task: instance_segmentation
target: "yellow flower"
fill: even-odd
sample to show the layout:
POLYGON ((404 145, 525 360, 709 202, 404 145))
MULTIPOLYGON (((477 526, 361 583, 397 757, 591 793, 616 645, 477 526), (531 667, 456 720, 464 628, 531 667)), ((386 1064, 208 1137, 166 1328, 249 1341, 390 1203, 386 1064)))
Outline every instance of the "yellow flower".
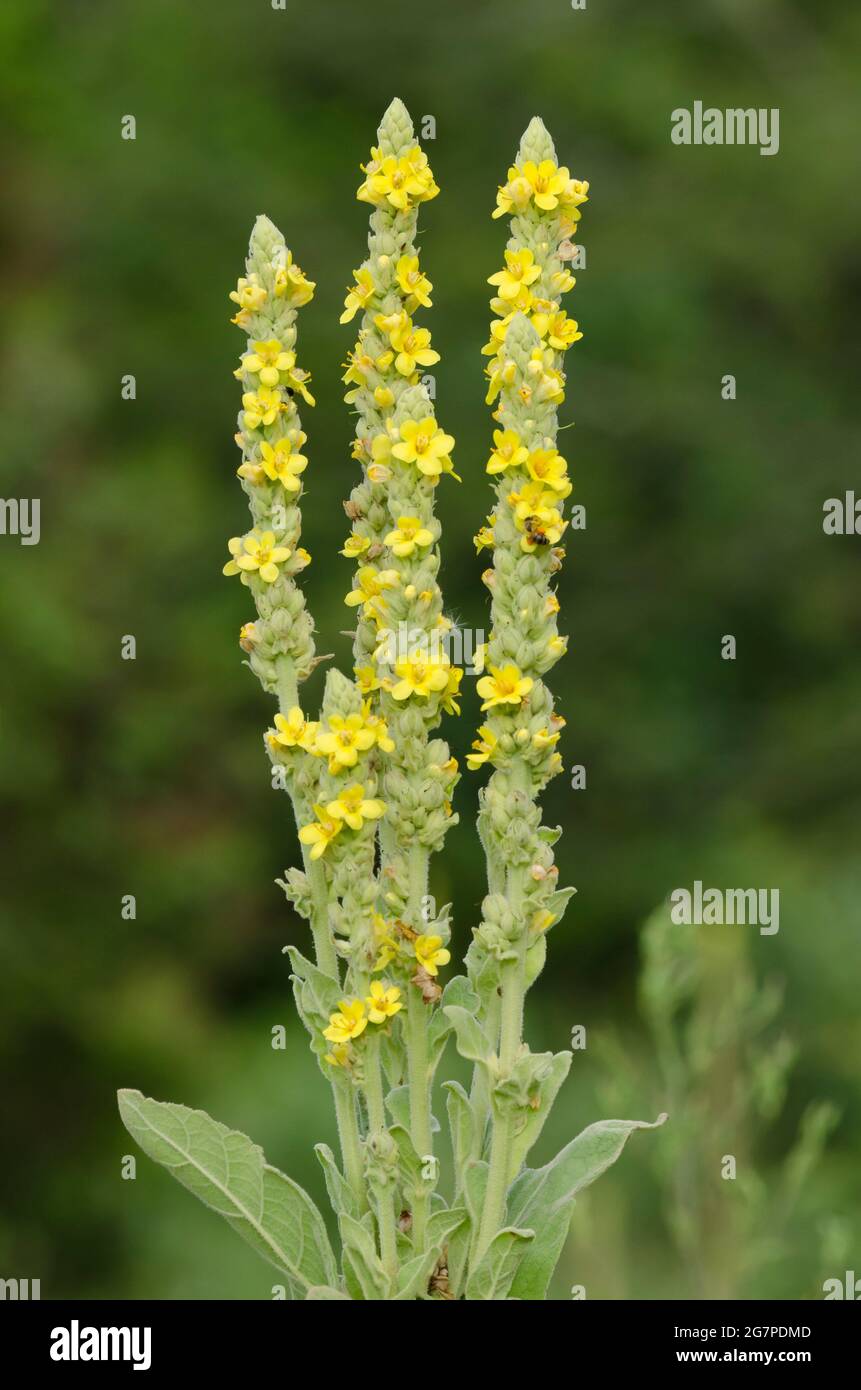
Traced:
POLYGON ((339 1004, 339 1011, 330 1015, 329 1025, 322 1034, 326 1039, 336 1044, 343 1044, 360 1036, 367 1026, 367 1020, 364 1003, 360 1000, 351 1001, 341 1000, 339 1004))
POLYGON ((532 198, 532 186, 516 165, 509 168, 507 183, 499 188, 497 195, 497 207, 492 214, 493 218, 499 218, 514 209, 519 212, 524 210, 532 198))
POLYGON ((466 758, 467 765, 470 770, 476 770, 485 763, 493 756, 498 740, 488 725, 482 725, 478 730, 479 737, 472 742, 472 752, 467 753, 466 758))
POLYGON ((494 449, 488 462, 486 470, 489 474, 498 474, 506 469, 520 466, 528 459, 528 451, 521 443, 520 436, 514 430, 495 430, 493 434, 494 449))
POLYGON ((349 1043, 340 1043, 338 1044, 333 1044, 331 1051, 325 1054, 324 1060, 332 1066, 340 1066, 348 1069, 351 1064, 351 1048, 349 1043))
POLYGON ((227 544, 232 558, 223 568, 223 573, 230 576, 243 572, 257 571, 261 579, 268 583, 274 583, 279 577, 278 566, 290 558, 292 552, 289 548, 276 545, 274 533, 270 531, 261 533, 254 531, 244 537, 231 539, 227 544))
POLYGON ((280 481, 286 491, 298 492, 300 487, 300 476, 306 468, 308 463, 307 457, 299 452, 294 452, 294 445, 301 447, 307 437, 302 432, 292 437, 288 435, 280 437, 273 445, 265 441, 260 446, 263 471, 271 481, 280 481))
POLYGON ((412 148, 403 157, 383 156, 379 149, 373 149, 371 161, 363 169, 367 177, 357 191, 357 199, 380 206, 386 203, 400 212, 408 209, 412 202, 429 200, 437 195, 439 190, 433 179, 426 157, 417 146, 412 148))
POLYGON ((253 312, 258 311, 267 298, 267 291, 260 284, 257 274, 252 274, 247 277, 238 278, 236 289, 229 293, 229 298, 237 304, 242 311, 253 312))
POLYGON ((363 695, 370 695, 381 688, 381 682, 374 667, 370 666, 354 668, 357 687, 363 695))
POLYGON ((433 417, 426 417, 420 421, 406 420, 400 425, 400 441, 392 446, 392 455, 407 464, 414 463, 425 476, 438 478, 442 472, 451 470, 450 454, 455 442, 453 438, 439 429, 433 417))
POLYGON ((508 493, 508 501, 514 511, 516 521, 521 524, 530 516, 536 516, 540 519, 551 522, 559 515, 556 511, 557 495, 554 491, 546 491, 543 481, 533 480, 508 493))
POLYGON ((365 822, 379 819, 385 814, 386 806, 384 802, 378 799, 365 797, 365 788, 357 782, 342 790, 337 798, 328 803, 326 807, 326 814, 337 822, 344 822, 352 829, 357 831, 361 829, 365 822))
POLYGON ((422 328, 415 328, 408 316, 403 314, 403 322, 398 323, 389 334, 389 340, 397 355, 395 359, 395 368, 401 376, 410 377, 419 366, 431 366, 440 360, 440 355, 430 347, 431 337, 429 330, 422 328))
POLYGON ((368 306, 376 291, 371 271, 367 268, 362 268, 354 271, 355 285, 348 290, 345 301, 344 311, 340 317, 340 324, 351 322, 358 310, 365 310, 368 306))
POLYGON ((347 606, 353 607, 361 605, 366 616, 373 616, 379 606, 385 607, 384 590, 398 586, 399 576, 396 570, 378 570, 374 565, 360 567, 356 576, 357 584, 345 597, 344 601, 347 606))
POLYGON ((387 985, 385 981, 372 981, 369 987, 369 994, 365 1001, 368 1012, 369 1022, 376 1024, 381 1024, 401 1010, 403 1005, 399 1002, 401 991, 398 987, 387 985))
POLYGON ((293 262, 292 253, 287 250, 285 263, 276 270, 274 286, 276 296, 285 298, 296 307, 301 307, 309 302, 313 296, 317 283, 307 279, 300 268, 293 262))
POLYGON ((429 296, 433 287, 431 282, 419 269, 419 256, 412 256, 402 255, 396 265, 396 277, 399 285, 404 295, 411 296, 417 303, 424 307, 432 307, 432 302, 429 296))
POLYGON ((538 933, 545 931, 557 920, 554 914, 548 910, 544 909, 538 909, 532 916, 530 927, 531 931, 538 933))
POLYGON ((532 197, 536 206, 545 211, 554 210, 565 195, 570 181, 569 171, 565 166, 557 167, 554 161, 549 159, 541 161, 537 166, 533 161, 526 161, 521 172, 532 188, 532 197))
POLYGON ((265 341, 253 341, 251 352, 243 355, 240 361, 241 370, 247 374, 259 375, 260 385, 274 387, 279 384, 282 372, 288 372, 295 364, 295 354, 283 348, 278 339, 273 338, 265 341))
POLYGON ((372 915, 372 920, 374 932, 374 940, 378 954, 372 970, 376 972, 386 968, 393 961, 399 958, 401 951, 401 946, 399 940, 393 933, 393 927, 382 915, 375 911, 372 915))
POLYGON ((278 390, 262 385, 257 393, 249 392, 243 393, 242 400, 244 425, 249 429, 256 429, 263 425, 267 426, 272 424, 280 412, 286 409, 278 390))
POLYGON ((369 538, 360 536, 355 532, 351 532, 339 553, 348 558, 356 558, 367 550, 370 546, 370 542, 369 538))
POLYGON ((491 523, 494 518, 490 517, 487 525, 482 526, 473 538, 477 553, 480 553, 483 548, 493 548, 495 543, 494 531, 491 523))
POLYGON ((278 712, 274 717, 275 730, 269 731, 270 743, 285 748, 300 747, 309 752, 314 750, 314 744, 319 726, 317 722, 306 720, 300 707, 295 705, 289 709, 287 716, 278 712))
POLYGON ((366 729, 372 733, 378 747, 385 752, 394 752, 395 744, 389 735, 387 721, 383 716, 371 713, 370 706, 370 700, 366 700, 363 704, 362 711, 366 729))
POLYGON ((543 750, 556 744, 560 737, 560 732, 556 731, 551 733, 546 727, 535 732, 532 736, 532 744, 536 749, 543 750))
POLYGON ((488 283, 497 286, 500 298, 507 301, 516 299, 524 286, 529 286, 541 277, 541 267, 535 264, 533 252, 526 247, 516 251, 505 250, 506 268, 488 278, 488 283))
POLYGON ((332 817, 328 810, 321 805, 315 804, 314 809, 317 820, 302 827, 299 831, 299 838, 302 843, 310 847, 310 860, 317 860, 323 855, 331 842, 340 832, 342 828, 342 820, 332 817))
POLYGON ((482 711, 503 704, 520 704, 533 688, 533 678, 523 676, 516 665, 510 664, 502 668, 489 665, 490 674, 483 677, 477 682, 477 692, 483 698, 482 711))
POLYGON ((447 688, 449 680, 448 662, 434 660, 417 651, 395 662, 395 673, 398 678, 391 691, 393 698, 399 701, 405 700, 414 694, 426 699, 432 692, 442 691, 447 688))
POLYGON ((560 352, 566 351, 575 342, 580 340, 584 335, 579 330, 577 321, 568 317, 564 310, 556 309, 555 312, 547 313, 540 312, 533 315, 531 321, 540 337, 547 340, 549 346, 560 352))
POLYGON ((422 525, 419 518, 410 516, 399 516, 397 523, 397 528, 388 533, 384 539, 384 544, 390 548, 396 556, 404 558, 411 555, 416 548, 425 548, 433 543, 433 535, 431 531, 422 525))
POLYGON ((442 938, 437 935, 419 935, 414 942, 415 956, 420 965, 432 976, 436 976, 440 967, 448 963, 451 959, 450 952, 442 946, 442 938))
POLYGON ((352 714, 345 717, 332 715, 329 720, 329 729, 317 736, 314 751, 329 758, 329 772, 334 774, 344 769, 355 767, 360 753, 369 750, 375 743, 375 733, 367 729, 362 714, 352 714))
POLYGON ((567 475, 567 463, 554 447, 534 449, 530 452, 526 464, 527 471, 534 481, 564 497, 569 495, 573 488, 567 475))
POLYGON ((454 667, 449 670, 447 685, 442 694, 442 704, 445 712, 460 715, 461 709, 458 700, 460 685, 464 674, 462 669, 454 667))

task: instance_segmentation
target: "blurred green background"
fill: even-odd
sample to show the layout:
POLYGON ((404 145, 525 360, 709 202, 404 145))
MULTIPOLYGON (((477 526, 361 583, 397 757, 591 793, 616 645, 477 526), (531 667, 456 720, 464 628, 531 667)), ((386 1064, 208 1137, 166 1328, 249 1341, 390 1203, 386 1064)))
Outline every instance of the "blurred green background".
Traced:
MULTIPOLYGON (((235 633, 249 613, 246 591, 220 577, 226 537, 245 527, 245 502, 234 478, 237 334, 228 302, 255 213, 268 212, 319 289, 300 321, 301 362, 314 373, 304 538, 315 559, 305 583, 323 649, 347 664, 343 499, 355 478, 339 368, 352 337, 337 321, 345 287, 364 254, 367 210, 353 196, 379 117, 393 94, 438 124, 428 152, 443 194, 422 212, 424 267, 433 279, 438 417, 456 439, 461 486, 444 479, 439 492, 448 609, 470 628, 487 626, 473 536, 488 505, 483 365, 489 276, 500 264, 505 230, 489 213, 528 117, 542 113, 571 172, 593 183, 580 236, 589 260, 567 305, 587 335, 571 356, 564 440, 588 527, 571 546, 560 592, 572 651, 553 674, 565 716, 564 758, 587 766, 587 791, 560 777, 546 794, 547 822, 563 824, 562 877, 579 888, 528 1011, 532 1046, 562 1047, 578 1022, 589 1037, 539 1146, 542 1162, 582 1126, 608 1112, 672 1119, 657 1134, 635 1135, 620 1163, 579 1203, 555 1291, 602 1297, 821 1297, 822 1279, 858 1266, 857 1175, 861 1142, 859 960, 861 692, 859 538, 823 536, 822 502, 857 484, 857 128, 861 11, 843 2, 608 0, 574 13, 567 0, 296 3, 274 12, 268 0, 6 0, 0 18, 5 158, 2 496, 42 498, 41 544, 0 537, 3 833, 0 1276, 41 1278, 43 1297, 266 1297, 277 1276, 143 1156, 135 1183, 119 1177, 130 1142, 114 1110, 117 1085, 200 1106, 261 1141, 270 1158, 322 1197, 312 1143, 334 1138, 327 1093, 294 1019, 282 946, 302 933, 273 880, 296 855, 286 800, 271 790, 259 739, 271 707, 241 663, 235 633), (781 889, 781 932, 766 939, 750 928, 667 929, 655 905, 691 881, 781 889), (698 100, 717 106, 780 107, 780 151, 673 146, 669 112, 698 100), (723 1154, 738 1156, 739 1180, 720 1180, 723 1154), (287 1053, 269 1047, 275 1023, 289 1027, 287 1053), (720 660, 722 634, 737 636, 738 660, 720 660), (120 400, 122 374, 136 375, 137 400, 120 400), (122 635, 137 637, 137 661, 120 660, 122 635), (120 140, 122 115, 136 116, 137 141, 120 140), (737 376, 737 400, 721 400, 723 374, 737 376), (119 914, 126 893, 137 895, 136 921, 119 914)), ((473 824, 477 778, 467 773, 456 794, 461 819, 431 885, 439 901, 455 900, 456 950, 465 949, 484 887, 473 824)), ((447 735, 462 758, 478 721, 473 689, 447 735)), ((320 671, 304 694, 316 706, 320 671)))

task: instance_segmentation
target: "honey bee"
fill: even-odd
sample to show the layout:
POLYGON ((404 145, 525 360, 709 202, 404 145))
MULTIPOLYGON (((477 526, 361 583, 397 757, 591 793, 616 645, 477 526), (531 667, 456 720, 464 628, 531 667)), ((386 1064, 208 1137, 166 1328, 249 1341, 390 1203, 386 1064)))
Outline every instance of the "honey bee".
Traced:
POLYGON ((524 525, 526 533, 535 545, 545 546, 550 544, 548 537, 539 518, 535 516, 528 516, 525 520, 524 525))

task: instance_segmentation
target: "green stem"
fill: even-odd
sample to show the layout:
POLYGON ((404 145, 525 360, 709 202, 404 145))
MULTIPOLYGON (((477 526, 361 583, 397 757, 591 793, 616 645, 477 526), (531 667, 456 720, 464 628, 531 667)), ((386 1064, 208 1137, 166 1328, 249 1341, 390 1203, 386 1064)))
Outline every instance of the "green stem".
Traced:
MULTIPOLYGON (((393 1183, 374 1183, 374 1193, 377 1210, 381 1261, 394 1286, 398 1272, 398 1260, 393 1183)), ((380 1038, 378 1033, 368 1038, 365 1054, 365 1077, 364 1088, 368 1111, 368 1123, 369 1133, 386 1129, 384 1098, 380 1060, 380 1038)))
MULTIPOLYGON (((302 846, 303 867, 310 886, 313 907, 311 924, 316 960, 319 969, 335 979, 339 979, 338 959, 329 922, 328 903, 328 893, 324 867, 320 861, 312 861, 306 848, 302 846)), ((280 657, 277 668, 277 693, 280 713, 285 714, 298 703, 298 688, 293 660, 289 657, 280 657)), ((297 827, 301 826, 301 818, 295 794, 291 789, 290 795, 297 827)))
MULTIPOLYGON (((481 1226, 476 1249, 476 1260, 480 1258, 504 1222, 506 1197, 509 1183, 510 1154, 514 1117, 512 1112, 500 1113, 492 1108, 493 1125, 488 1180, 481 1226)), ((501 1077, 508 1076, 515 1062, 521 1041, 524 989, 525 957, 525 935, 516 961, 504 962, 501 969, 501 1014, 499 1059, 501 1077)))
POLYGON ((332 1084, 340 1146, 346 1180, 357 1201, 360 1214, 368 1209, 368 1203, 364 1178, 364 1163, 353 1088, 351 1084, 342 1084, 333 1080, 332 1084))
MULTIPOLYGON (((411 984, 408 991, 406 1030, 411 1138, 417 1153, 422 1160, 433 1154, 428 1042, 428 1011, 419 989, 411 984)), ((427 889, 428 853, 419 846, 409 852, 409 924, 417 930, 421 922, 420 906, 427 889)), ((423 1250, 429 1203, 429 1193, 416 1195, 413 1206, 412 1239, 417 1252, 423 1250)))
MULTIPOLYGON (((486 1132, 490 1119, 491 1102, 488 1072, 486 1066, 476 1063, 474 1067, 470 1098, 475 1119, 475 1140, 472 1157, 482 1158, 486 1132)), ((500 1028, 501 1000, 499 990, 495 989, 488 1001, 484 1017, 486 1035, 494 1050, 498 1049, 500 1028)))

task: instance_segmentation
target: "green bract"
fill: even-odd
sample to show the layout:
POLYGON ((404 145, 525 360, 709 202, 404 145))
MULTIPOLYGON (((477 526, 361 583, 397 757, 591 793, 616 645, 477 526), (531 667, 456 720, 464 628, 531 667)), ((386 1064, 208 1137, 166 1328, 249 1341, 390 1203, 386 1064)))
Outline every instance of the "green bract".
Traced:
POLYGON ((588 186, 570 178, 539 119, 530 123, 494 214, 512 216, 505 268, 495 275, 488 394, 498 425, 489 470, 496 482, 493 515, 476 540, 492 549, 491 628, 478 684, 485 720, 468 763, 493 768, 476 819, 488 866, 488 889, 462 974, 448 979, 450 913, 428 895, 428 862, 457 821, 450 804, 459 768, 436 731, 444 714, 458 713, 461 644, 442 607, 436 489, 452 469, 453 440, 437 423, 428 369, 439 359, 422 319, 433 288, 416 251, 417 210, 439 192, 403 104, 395 100, 384 116, 357 196, 372 207, 367 258, 354 273, 341 322, 359 321, 344 380, 357 418, 354 456, 363 474, 345 506, 351 527, 342 553, 357 566, 345 603, 355 618, 353 673, 328 672, 320 715, 312 720, 299 705, 299 687, 317 664, 311 620, 295 578, 311 559, 299 544, 306 459, 299 410, 314 403, 297 355, 297 312, 314 293, 271 221, 257 218, 244 274, 231 296, 248 343, 240 361, 239 474, 251 510, 251 529, 231 540, 225 572, 247 587, 256 612, 239 636, 250 666, 279 707, 265 741, 275 781, 290 796, 302 848, 302 867, 286 869, 281 888, 311 929, 312 951, 288 947, 296 1006, 334 1099, 341 1154, 316 1146, 340 1244, 337 1258, 318 1207, 249 1140, 197 1111, 120 1091, 121 1119, 144 1150, 215 1211, 283 1274, 291 1298, 314 1300, 545 1299, 577 1193, 615 1161, 638 1120, 592 1124, 542 1168, 525 1166, 570 1068, 571 1052, 533 1054, 522 1040, 524 996, 545 963, 548 929, 560 921, 573 889, 559 887, 552 849, 559 832, 543 826, 537 796, 561 765, 556 746, 562 724, 543 678, 564 652, 552 580, 561 563, 569 480, 556 443, 564 350, 581 335, 559 303, 573 280, 565 265, 588 186), (450 1040, 474 1070, 471 1088, 444 1081, 455 1169, 447 1181, 434 1150, 433 1083, 450 1040))

